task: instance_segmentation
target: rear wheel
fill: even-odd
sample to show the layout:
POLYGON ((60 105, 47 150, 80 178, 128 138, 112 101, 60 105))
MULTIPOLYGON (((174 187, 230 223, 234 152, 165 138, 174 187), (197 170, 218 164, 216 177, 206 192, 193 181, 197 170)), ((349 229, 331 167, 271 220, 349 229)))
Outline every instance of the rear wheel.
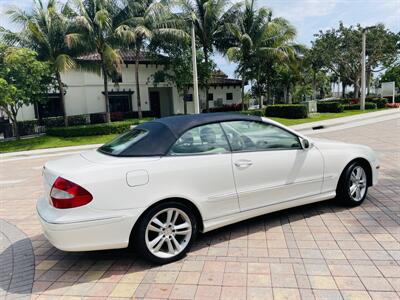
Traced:
POLYGON ((337 200, 344 205, 349 206, 356 206, 361 204, 365 199, 367 194, 368 188, 368 173, 367 173, 364 165, 357 162, 354 162, 348 166, 341 176, 337 189, 337 200))
POLYGON ((197 231, 197 224, 195 216, 188 207, 178 202, 165 202, 152 208, 146 212, 137 227, 136 235, 134 240, 140 254, 153 262, 162 264, 171 262, 182 258, 190 248, 195 238, 197 231))

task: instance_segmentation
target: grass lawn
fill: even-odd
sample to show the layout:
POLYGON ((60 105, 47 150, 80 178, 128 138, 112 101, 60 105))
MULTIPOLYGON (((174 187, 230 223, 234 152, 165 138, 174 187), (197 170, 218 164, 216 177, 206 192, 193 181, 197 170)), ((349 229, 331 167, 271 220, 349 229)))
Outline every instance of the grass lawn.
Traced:
POLYGON ((81 137, 76 137, 64 138, 44 135, 39 137, 30 138, 22 139, 18 141, 14 141, 0 142, 0 153, 10 152, 39 149, 51 148, 82 145, 91 144, 101 144, 106 142, 114 138, 118 134, 112 134, 108 135, 89 136, 81 137))
MULTIPOLYGON (((46 135, 38 137, 22 139, 18 141, 14 141, 0 142, 0 153, 10 152, 39 149, 73 146, 92 144, 102 144, 114 138, 117 134, 112 134, 108 135, 90 136, 79 137, 63 138, 51 136, 46 136, 46 135)), ((270 118, 287 126, 330 119, 355 115, 374 111, 378 110, 370 110, 363 112, 359 110, 355 110, 353 111, 347 111, 340 113, 322 113, 312 117, 303 119, 294 119, 274 118, 270 118)))

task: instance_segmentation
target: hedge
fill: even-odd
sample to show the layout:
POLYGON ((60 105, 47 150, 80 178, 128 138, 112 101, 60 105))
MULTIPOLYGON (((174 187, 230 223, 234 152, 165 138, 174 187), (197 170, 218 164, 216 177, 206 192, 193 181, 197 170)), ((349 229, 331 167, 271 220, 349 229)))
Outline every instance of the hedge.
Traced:
POLYGON ((80 126, 56 127, 47 129, 47 134, 53 136, 66 137, 89 136, 99 135, 118 134, 125 132, 129 130, 131 125, 139 124, 141 120, 130 120, 126 121, 116 122, 100 124, 84 125, 80 126))
MULTIPOLYGON (((209 108, 209 112, 222 112, 237 111, 241 111, 242 109, 242 103, 235 103, 231 104, 224 104, 223 106, 219 107, 217 107, 209 108)), ((246 106, 245 104, 245 108, 246 110, 246 106)), ((202 111, 205 112, 205 111, 206 110, 202 111)))
POLYGON ((386 103, 388 102, 386 98, 371 98, 373 99, 368 99, 366 103, 375 103, 378 109, 379 108, 384 108, 386 107, 386 103))
POLYGON ((17 121, 18 127, 19 134, 22 136, 25 135, 32 135, 36 133, 35 131, 35 127, 38 125, 38 121, 36 120, 30 120, 28 121, 17 121))
POLYGON ((47 128, 52 127, 63 127, 65 125, 64 122, 64 117, 60 116, 58 117, 51 117, 43 118, 42 120, 43 126, 44 124, 47 128))
POLYGON ((272 117, 279 117, 283 118, 296 119, 307 118, 307 109, 305 105, 294 104, 288 105, 273 105, 267 106, 265 112, 265 116, 272 117))
POLYGON ((343 112, 344 108, 342 104, 338 102, 332 102, 328 101, 330 102, 318 102, 317 105, 317 111, 321 113, 338 113, 343 112))
POLYGON ((256 109, 254 110, 246 110, 241 112, 241 113, 249 115, 260 116, 264 116, 265 111, 261 109, 256 109))
MULTIPOLYGON (((359 110, 360 108, 360 104, 352 104, 348 105, 344 105, 344 110, 359 110)), ((377 105, 375 103, 367 102, 365 104, 365 109, 377 109, 377 105)))
POLYGON ((68 116, 68 125, 70 126, 83 125, 88 124, 88 115, 83 114, 85 115, 80 115, 68 116))
MULTIPOLYGON (((400 95, 396 95, 395 98, 395 103, 400 103, 400 95)), ((388 103, 392 103, 393 99, 390 95, 389 97, 383 97, 387 99, 388 103)))

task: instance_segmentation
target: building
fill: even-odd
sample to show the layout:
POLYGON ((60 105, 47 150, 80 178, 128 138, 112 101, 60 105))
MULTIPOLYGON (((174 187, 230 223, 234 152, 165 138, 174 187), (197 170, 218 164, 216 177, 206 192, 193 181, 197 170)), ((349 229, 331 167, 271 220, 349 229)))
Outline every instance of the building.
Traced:
MULTIPOLYGON (((146 114, 158 117, 184 113, 184 96, 179 94, 177 88, 169 83, 159 83, 155 85, 151 79, 156 71, 164 68, 142 53, 140 58, 139 73, 140 91, 142 111, 146 114)), ((103 78, 98 74, 77 69, 62 74, 62 79, 66 87, 65 101, 67 115, 79 115, 105 112, 105 108, 103 78)), ((136 86, 134 68, 134 62, 135 58, 133 52, 128 50, 120 50, 124 63, 122 67, 121 74, 117 79, 109 80, 109 100, 111 112, 137 112, 136 86)), ((241 91, 242 81, 228 78, 224 73, 218 72, 210 79, 208 99, 210 107, 221 106, 225 104, 241 103, 241 91)), ((59 93, 49 94, 50 101, 44 105, 26 106, 21 109, 18 116, 19 120, 30 120, 42 117, 60 116, 62 111, 59 93)), ((187 102, 187 113, 193 113, 194 109, 191 94, 193 89, 189 89, 189 94, 186 98, 187 102)), ((79 58, 80 60, 92 62, 100 61, 99 54, 91 54, 79 58)), ((201 106, 205 109, 205 91, 200 89, 199 94, 201 106)))

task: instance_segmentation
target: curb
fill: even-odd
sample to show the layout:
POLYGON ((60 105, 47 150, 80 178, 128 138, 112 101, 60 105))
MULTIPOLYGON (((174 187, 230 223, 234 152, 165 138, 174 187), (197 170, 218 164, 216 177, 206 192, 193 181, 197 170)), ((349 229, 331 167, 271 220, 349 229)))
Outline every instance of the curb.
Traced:
POLYGON ((378 118, 390 115, 400 114, 400 109, 388 109, 388 110, 373 112, 351 116, 338 118, 315 122, 306 123, 297 125, 290 126, 291 129, 295 130, 300 132, 305 131, 324 129, 336 126, 348 124, 351 122, 356 122, 361 121, 378 118))
POLYGON ((38 156, 50 154, 55 154, 63 152, 72 152, 76 151, 89 150, 97 148, 103 145, 104 144, 89 144, 91 145, 73 146, 64 147, 32 150, 24 151, 12 152, 8 153, 0 154, 0 159, 19 157, 25 157, 38 156))

